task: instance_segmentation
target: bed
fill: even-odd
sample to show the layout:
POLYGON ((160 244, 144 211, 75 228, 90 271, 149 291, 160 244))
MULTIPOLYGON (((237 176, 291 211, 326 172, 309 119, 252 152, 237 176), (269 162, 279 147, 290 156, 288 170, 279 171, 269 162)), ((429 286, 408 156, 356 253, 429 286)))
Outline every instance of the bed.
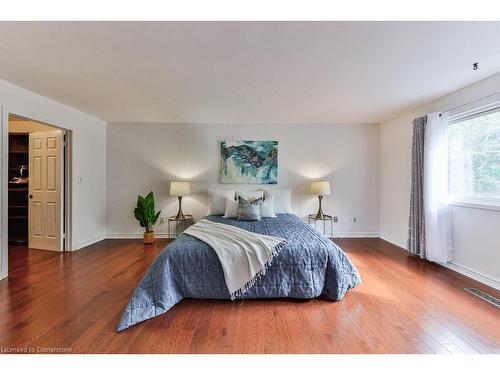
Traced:
MULTIPOLYGON (((207 220, 232 225, 252 232, 285 238, 287 242, 265 273, 254 285, 239 298, 244 299, 289 297, 294 298, 309 299, 321 296, 333 301, 342 299, 348 290, 357 286, 361 281, 358 271, 344 252, 334 243, 293 214, 280 214, 275 218, 264 218, 260 221, 239 221, 218 216, 206 216, 207 220)), ((230 295, 226 286, 220 262, 212 248, 204 242, 186 234, 181 234, 177 239, 167 246, 158 256, 145 275, 129 301, 116 330, 121 331, 143 321, 163 314, 184 298, 215 299, 229 299, 230 295)))

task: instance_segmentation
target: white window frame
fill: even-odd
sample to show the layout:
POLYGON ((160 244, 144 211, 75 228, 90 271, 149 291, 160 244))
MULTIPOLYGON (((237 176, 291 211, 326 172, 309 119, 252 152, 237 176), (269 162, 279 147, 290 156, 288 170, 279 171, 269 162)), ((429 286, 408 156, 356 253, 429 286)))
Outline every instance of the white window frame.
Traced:
MULTIPOLYGON (((489 103, 475 103, 475 106, 470 105, 462 106, 450 112, 448 118, 448 126, 452 126, 457 123, 461 122, 470 118, 482 116, 490 112, 496 112, 500 111, 500 98, 496 97, 497 100, 489 100, 489 103)), ((448 194, 449 204, 456 206, 466 207, 489 210, 500 211, 500 198, 486 198, 448 194)))

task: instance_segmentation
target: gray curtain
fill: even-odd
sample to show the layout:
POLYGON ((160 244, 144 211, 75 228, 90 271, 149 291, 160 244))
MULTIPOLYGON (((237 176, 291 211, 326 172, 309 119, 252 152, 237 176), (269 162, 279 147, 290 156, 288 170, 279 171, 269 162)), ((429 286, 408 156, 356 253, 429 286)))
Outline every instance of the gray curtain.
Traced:
POLYGON ((412 157, 411 189, 409 223, 408 240, 408 247, 409 251, 425 259, 425 226, 423 192, 424 186, 423 182, 424 170, 424 146, 425 128, 427 121, 427 117, 421 117, 413 120, 412 157))

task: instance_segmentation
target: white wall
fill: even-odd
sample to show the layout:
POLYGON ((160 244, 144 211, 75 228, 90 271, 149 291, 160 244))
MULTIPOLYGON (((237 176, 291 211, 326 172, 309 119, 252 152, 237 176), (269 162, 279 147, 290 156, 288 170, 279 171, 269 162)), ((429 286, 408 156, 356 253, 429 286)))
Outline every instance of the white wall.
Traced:
MULTIPOLYGON (((410 189, 412 120, 427 113, 435 111, 445 111, 451 108, 500 92, 500 73, 489 78, 455 92, 423 106, 414 111, 402 114, 394 119, 383 123, 380 127, 380 231, 381 237, 402 247, 406 248, 408 224, 410 189)), ((453 206, 453 244, 455 251, 455 258, 451 267, 497 287, 500 286, 500 241, 498 234, 500 227, 500 211, 493 211, 474 208, 453 206)))
MULTIPOLYGON (((72 199, 73 249, 78 249, 98 240, 104 238, 105 231, 106 167, 106 123, 72 108, 4 81, 0 80, 0 105, 2 109, 1 125, 2 134, 6 136, 8 129, 8 112, 71 130, 73 134, 73 195, 72 199)), ((2 181, 1 187, 2 202, 3 207, 7 200, 7 192, 3 189, 7 181, 2 181)), ((1 232, 3 256, 7 253, 6 248, 7 242, 6 233, 1 232)), ((7 161, 2 159, 2 180, 6 178, 6 171, 7 161)), ((3 278, 6 274, 6 264, 4 260, 1 265, 3 278)), ((7 218, 6 208, 2 213, 2 224, 7 218)), ((4 137, 2 144, 2 150, 8 146, 4 137)))
MULTIPOLYGON (((175 214, 177 210, 177 198, 168 196, 168 182, 174 180, 192 180, 192 195, 183 199, 183 211, 201 218, 207 211, 207 188, 261 188, 266 185, 219 185, 220 140, 277 140, 279 144, 279 187, 291 187, 293 192, 293 208, 298 215, 303 216, 317 211, 318 198, 308 194, 309 180, 328 179, 332 182, 333 195, 324 198, 324 212, 340 217, 334 228, 335 235, 378 236, 379 228, 379 169, 379 125, 241 124, 143 124, 109 123, 107 133, 107 163, 108 176, 107 199, 107 237, 136 237, 141 235, 141 229, 132 214, 137 195, 153 190, 163 217, 175 214), (352 226, 352 216, 357 217, 357 223, 352 226)), ((166 233, 166 224, 157 229, 157 233, 166 233)))

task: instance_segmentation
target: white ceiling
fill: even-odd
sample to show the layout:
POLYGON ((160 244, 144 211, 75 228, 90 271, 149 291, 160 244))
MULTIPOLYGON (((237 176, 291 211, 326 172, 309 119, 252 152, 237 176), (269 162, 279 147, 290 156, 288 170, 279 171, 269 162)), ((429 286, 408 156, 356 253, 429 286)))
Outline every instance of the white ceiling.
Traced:
POLYGON ((0 78, 74 107, 108 121, 147 122, 249 122, 312 123, 375 123, 389 118, 406 109, 412 108, 500 71, 500 22, 247 22, 90 22, 84 23, 58 22, 0 22, 0 78), (480 70, 472 71, 471 64, 480 61, 480 70))

